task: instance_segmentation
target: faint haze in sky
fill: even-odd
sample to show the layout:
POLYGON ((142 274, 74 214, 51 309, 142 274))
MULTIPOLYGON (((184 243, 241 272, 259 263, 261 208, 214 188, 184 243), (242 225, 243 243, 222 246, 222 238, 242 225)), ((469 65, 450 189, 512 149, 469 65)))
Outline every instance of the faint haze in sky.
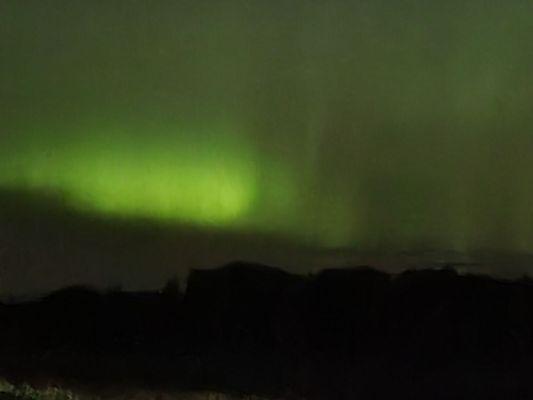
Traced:
POLYGON ((401 249, 425 247, 460 250, 487 248, 515 251, 533 251, 533 45, 533 2, 524 0, 431 2, 419 0, 392 1, 34 1, 2 0, 0 4, 0 188, 59 193, 72 210, 110 217, 140 218, 230 232, 275 235, 318 248, 401 249))

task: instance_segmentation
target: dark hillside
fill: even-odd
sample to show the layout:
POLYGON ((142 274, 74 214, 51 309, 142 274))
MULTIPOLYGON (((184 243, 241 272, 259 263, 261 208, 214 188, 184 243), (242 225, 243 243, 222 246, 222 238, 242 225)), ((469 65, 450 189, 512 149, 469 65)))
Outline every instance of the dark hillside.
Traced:
POLYGON ((178 282, 171 282, 160 292, 100 292, 84 287, 70 287, 50 294, 38 301, 0 306, 0 368, 3 376, 22 381, 59 381, 65 384, 110 385, 121 383, 136 387, 187 389, 204 389, 271 396, 352 399, 382 398, 394 394, 395 398, 418 399, 481 398, 532 398, 528 377, 533 364, 533 287, 530 281, 500 281, 483 276, 459 275, 453 269, 410 271, 393 276, 366 267, 326 270, 312 276, 298 276, 273 268, 255 264, 235 263, 217 269, 192 271, 185 294, 180 293, 178 282))

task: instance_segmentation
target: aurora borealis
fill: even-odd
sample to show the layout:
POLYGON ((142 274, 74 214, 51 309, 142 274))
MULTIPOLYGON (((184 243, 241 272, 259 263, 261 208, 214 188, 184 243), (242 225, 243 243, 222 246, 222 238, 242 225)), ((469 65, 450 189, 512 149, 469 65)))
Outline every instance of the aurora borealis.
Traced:
POLYGON ((254 178, 247 163, 239 157, 235 148, 238 144, 229 147, 216 142, 217 153, 209 152, 209 148, 196 148, 197 143, 186 142, 166 137, 163 143, 154 138, 146 143, 136 141, 136 137, 109 131, 106 135, 97 134, 85 135, 73 141, 68 136, 35 146, 24 147, 4 156, 4 176, 0 179, 6 187, 25 188, 32 190, 52 190, 62 194, 70 205, 83 211, 91 211, 125 217, 143 217, 180 222, 193 222, 211 224, 219 224, 238 219, 249 208, 254 196, 254 178))
POLYGON ((390 1, 124 1, 0 0, 0 188, 58 193, 73 211, 111 217, 148 219, 164 223, 234 232, 275 235, 320 248, 391 249, 433 248, 459 250, 486 248, 533 252, 533 82, 530 75, 533 70, 533 2, 522 0, 495 2, 483 0, 432 2, 418 0, 390 1))

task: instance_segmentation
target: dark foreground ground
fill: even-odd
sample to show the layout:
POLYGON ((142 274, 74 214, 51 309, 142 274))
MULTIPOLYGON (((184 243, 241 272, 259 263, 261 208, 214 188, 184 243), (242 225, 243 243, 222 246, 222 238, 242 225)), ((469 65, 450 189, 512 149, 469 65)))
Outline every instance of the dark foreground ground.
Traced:
POLYGON ((35 385, 56 382, 67 387, 85 387, 98 392, 110 387, 126 387, 139 390, 190 391, 203 390, 289 399, 533 399, 533 284, 527 280, 507 282, 480 276, 462 276, 449 269, 404 272, 393 276, 367 268, 328 270, 312 276, 298 276, 265 266, 237 263, 218 269, 191 272, 185 295, 171 282, 160 292, 133 293, 115 292, 100 293, 87 288, 67 288, 33 302, 0 306, 0 375, 13 382, 29 382, 35 385))

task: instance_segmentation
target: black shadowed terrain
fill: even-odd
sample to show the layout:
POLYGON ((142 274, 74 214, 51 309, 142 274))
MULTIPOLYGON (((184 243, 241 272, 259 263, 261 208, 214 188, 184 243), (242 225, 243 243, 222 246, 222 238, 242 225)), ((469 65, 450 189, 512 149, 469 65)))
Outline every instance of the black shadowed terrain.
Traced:
POLYGON ((369 268, 326 270, 315 275, 301 276, 257 264, 234 263, 218 269, 192 271, 184 294, 173 280, 160 292, 98 292, 89 288, 73 287, 57 291, 37 301, 0 306, 0 374, 15 382, 60 382, 64 385, 103 387, 120 384, 141 389, 208 390, 237 393, 251 393, 273 398, 360 399, 400 398, 411 399, 533 398, 533 387, 529 384, 533 363, 533 285, 528 281, 499 281, 483 276, 459 275, 452 269, 411 271, 392 276, 369 268))

